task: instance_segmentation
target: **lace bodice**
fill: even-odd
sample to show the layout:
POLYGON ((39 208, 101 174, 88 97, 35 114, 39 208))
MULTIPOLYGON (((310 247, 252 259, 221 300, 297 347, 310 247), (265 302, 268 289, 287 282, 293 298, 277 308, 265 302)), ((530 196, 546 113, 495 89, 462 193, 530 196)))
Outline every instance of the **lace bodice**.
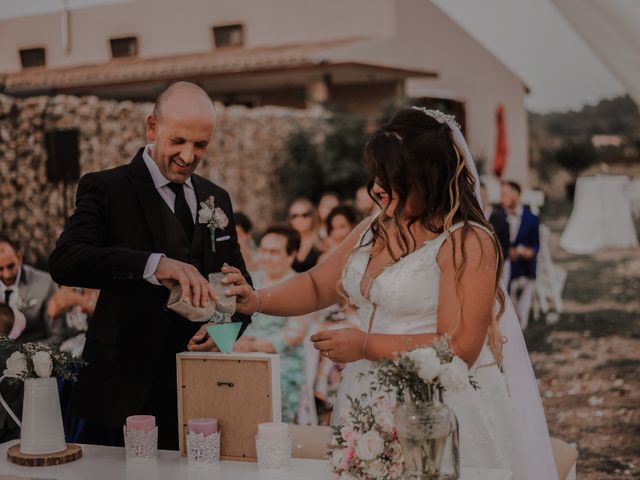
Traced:
MULTIPOLYGON (((431 333, 436 331, 440 275, 440 271, 437 262, 437 255, 447 236, 446 232, 433 239, 426 242, 414 251, 387 267, 373 281, 368 299, 362 296, 360 285, 368 263, 371 246, 367 244, 371 237, 371 233, 368 229, 363 236, 365 246, 361 247, 352 254, 345 268, 342 281, 344 289, 350 298, 351 302, 358 307, 361 328, 367 331, 373 305, 377 306, 371 332, 382 333, 431 333)), ((450 231, 460 228, 463 224, 456 224, 450 231)))

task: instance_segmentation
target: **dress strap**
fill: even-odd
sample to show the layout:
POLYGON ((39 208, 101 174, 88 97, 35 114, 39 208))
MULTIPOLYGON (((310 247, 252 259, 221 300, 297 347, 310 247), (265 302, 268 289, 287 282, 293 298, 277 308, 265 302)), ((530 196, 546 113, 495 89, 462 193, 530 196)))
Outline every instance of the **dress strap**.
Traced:
MULTIPOLYGON (((463 227, 465 222, 460 222, 453 225, 447 230, 443 232, 440 236, 433 240, 436 250, 439 251, 442 246, 449 236, 455 231, 463 227)), ((476 222, 470 221, 469 224, 484 231, 489 234, 493 236, 493 232, 484 226, 476 222)))

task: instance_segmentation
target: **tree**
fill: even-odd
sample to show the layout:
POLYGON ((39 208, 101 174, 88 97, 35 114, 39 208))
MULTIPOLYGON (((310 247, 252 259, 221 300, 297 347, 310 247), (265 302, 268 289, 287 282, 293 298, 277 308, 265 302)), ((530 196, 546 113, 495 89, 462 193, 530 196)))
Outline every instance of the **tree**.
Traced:
POLYGON ((557 149, 554 156, 557 164, 564 168, 572 174, 575 181, 581 172, 585 170, 595 163, 597 159, 597 151, 590 141, 585 140, 578 142, 568 142, 557 149))

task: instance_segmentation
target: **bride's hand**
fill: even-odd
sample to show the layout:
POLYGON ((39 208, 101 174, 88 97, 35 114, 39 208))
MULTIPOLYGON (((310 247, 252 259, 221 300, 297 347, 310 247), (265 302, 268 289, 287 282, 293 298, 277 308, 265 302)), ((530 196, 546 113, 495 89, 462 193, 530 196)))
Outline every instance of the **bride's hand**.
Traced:
POLYGON ((363 349, 366 336, 366 333, 354 327, 321 331, 315 334, 311 337, 311 341, 314 342, 314 347, 324 356, 337 363, 349 363, 363 359, 363 349))
POLYGON ((221 271, 226 274, 222 283, 229 285, 228 291, 224 292, 228 295, 236 295, 236 312, 244 314, 253 314, 261 308, 261 299, 254 289, 248 283, 246 279, 240 270, 225 263, 221 271))

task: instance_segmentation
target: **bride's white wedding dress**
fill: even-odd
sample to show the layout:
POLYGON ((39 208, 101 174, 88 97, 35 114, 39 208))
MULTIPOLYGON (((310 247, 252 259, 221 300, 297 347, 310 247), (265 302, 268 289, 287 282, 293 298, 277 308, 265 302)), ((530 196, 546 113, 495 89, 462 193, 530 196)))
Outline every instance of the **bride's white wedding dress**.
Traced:
MULTIPOLYGON (((357 306, 362 330, 367 331, 375 303, 375 311, 371 333, 404 334, 436 333, 440 274, 436 258, 448 235, 443 233, 387 268, 372 281, 368 299, 361 294, 361 284, 369 260, 370 246, 361 247, 352 254, 344 270, 342 282, 351 302, 357 306)), ((517 465, 522 454, 517 447, 513 405, 509 398, 505 377, 496 364, 489 348, 485 345, 470 372, 481 387, 476 391, 470 386, 458 394, 445 394, 445 400, 454 411, 458 419, 460 428, 461 462, 463 467, 501 468, 513 471, 517 480, 526 477, 516 475, 522 469, 517 465)), ((362 360, 349 364, 343 372, 343 377, 334 408, 332 423, 336 423, 341 410, 349 405, 347 396, 357 396, 367 391, 371 377, 358 375, 368 372, 373 364, 368 361, 362 360)), ((364 235, 365 246, 372 235, 368 228, 364 235)), ((463 225, 458 223, 449 230, 453 231, 463 225)))

